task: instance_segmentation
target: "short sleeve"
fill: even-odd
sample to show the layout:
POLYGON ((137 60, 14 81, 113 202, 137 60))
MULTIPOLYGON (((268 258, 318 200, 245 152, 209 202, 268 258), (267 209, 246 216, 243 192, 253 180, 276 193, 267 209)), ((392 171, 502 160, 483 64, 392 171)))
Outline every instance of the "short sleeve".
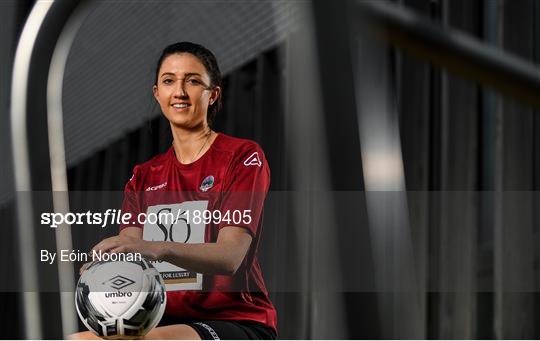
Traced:
POLYGON ((222 202, 219 209, 221 212, 222 219, 218 225, 218 229, 228 226, 234 226, 243 227, 249 230, 252 235, 255 236, 261 221, 265 199, 270 185, 270 170, 262 150, 256 143, 252 143, 242 150, 234 160, 230 171, 227 176, 223 193, 222 202))
POLYGON ((135 166, 133 170, 133 174, 129 181, 125 184, 124 195, 122 206, 122 214, 131 213, 131 222, 127 224, 120 224, 120 231, 127 227, 132 226, 143 228, 143 226, 138 222, 136 218, 143 210, 143 205, 141 192, 139 188, 138 183, 140 181, 139 166, 135 166))

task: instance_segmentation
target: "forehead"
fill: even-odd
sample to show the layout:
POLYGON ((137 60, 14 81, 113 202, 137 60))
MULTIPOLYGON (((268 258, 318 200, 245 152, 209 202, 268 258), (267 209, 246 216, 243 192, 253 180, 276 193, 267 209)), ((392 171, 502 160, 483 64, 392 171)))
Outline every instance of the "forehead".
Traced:
POLYGON ((173 54, 166 57, 162 62, 159 73, 160 75, 164 73, 172 73, 181 75, 187 73, 197 73, 208 77, 206 69, 199 59, 195 56, 189 53, 183 53, 179 54, 173 54))

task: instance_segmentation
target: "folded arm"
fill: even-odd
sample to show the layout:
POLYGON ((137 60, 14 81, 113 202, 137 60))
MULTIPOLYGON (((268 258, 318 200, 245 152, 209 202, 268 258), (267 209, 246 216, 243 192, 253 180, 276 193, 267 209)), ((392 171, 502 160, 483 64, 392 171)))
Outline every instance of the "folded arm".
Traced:
POLYGON ((161 241, 146 241, 142 239, 142 229, 135 227, 128 227, 122 230, 119 235, 105 239, 96 245, 92 250, 97 251, 116 253, 141 253, 146 259, 165 261, 191 271, 206 274, 233 275, 240 266, 251 244, 252 238, 249 232, 245 228, 231 226, 221 228, 216 243, 187 244, 175 242, 161 241))

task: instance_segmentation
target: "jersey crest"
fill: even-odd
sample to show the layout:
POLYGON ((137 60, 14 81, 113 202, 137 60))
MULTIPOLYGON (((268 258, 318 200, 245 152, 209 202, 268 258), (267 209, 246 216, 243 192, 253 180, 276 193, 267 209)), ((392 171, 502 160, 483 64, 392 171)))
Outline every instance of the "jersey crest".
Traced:
POLYGON ((203 181, 200 186, 200 190, 203 192, 207 192, 209 189, 213 187, 214 183, 214 178, 212 175, 208 175, 203 181))

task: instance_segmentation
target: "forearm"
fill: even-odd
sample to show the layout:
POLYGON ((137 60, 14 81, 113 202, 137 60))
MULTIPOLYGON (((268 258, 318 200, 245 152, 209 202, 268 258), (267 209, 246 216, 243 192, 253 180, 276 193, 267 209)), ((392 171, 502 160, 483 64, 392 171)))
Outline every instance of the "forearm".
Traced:
POLYGON ((228 250, 229 246, 216 243, 188 244, 173 242, 158 242, 161 251, 158 259, 165 261, 183 268, 190 271, 204 274, 223 275, 232 275, 236 272, 238 265, 228 255, 234 250, 228 250))
POLYGON ((135 227, 129 227, 125 229, 117 236, 106 238, 93 247, 93 251, 97 252, 130 253, 138 252, 151 261, 166 261, 190 271, 206 274, 212 274, 233 275, 240 266, 250 246, 252 238, 244 228, 229 226, 222 228, 215 243, 189 244, 175 242, 147 241, 142 239, 142 230, 135 227))

